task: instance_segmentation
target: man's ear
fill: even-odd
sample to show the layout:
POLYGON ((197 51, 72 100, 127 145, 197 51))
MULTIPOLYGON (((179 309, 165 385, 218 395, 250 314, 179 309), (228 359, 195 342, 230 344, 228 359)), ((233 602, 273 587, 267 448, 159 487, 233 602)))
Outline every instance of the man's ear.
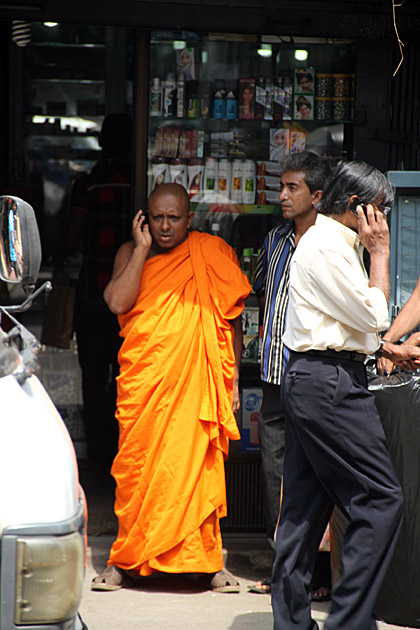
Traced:
POLYGON ((188 213, 188 217, 187 228, 190 228, 193 220, 194 214, 193 210, 188 213))
POLYGON ((355 214, 356 214, 356 207, 361 203, 360 198, 356 195, 352 195, 349 199, 348 204, 347 202, 346 210, 349 210, 355 214))
POLYGON ((322 190, 316 190, 315 192, 314 190, 312 204, 313 206, 317 206, 320 201, 322 197, 322 190))

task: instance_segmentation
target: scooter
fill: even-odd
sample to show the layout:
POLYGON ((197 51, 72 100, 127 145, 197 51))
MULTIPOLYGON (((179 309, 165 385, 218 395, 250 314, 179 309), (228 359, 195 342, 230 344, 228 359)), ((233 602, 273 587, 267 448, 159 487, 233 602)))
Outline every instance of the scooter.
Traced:
POLYGON ((23 626, 28 630, 79 630, 86 627, 78 613, 86 564, 87 532, 87 509, 85 496, 79 482, 76 455, 67 428, 37 376, 39 341, 12 314, 28 310, 36 297, 43 291, 52 289, 48 281, 35 291, 35 286, 41 262, 41 246, 34 209, 19 197, 1 196, 0 201, 0 280, 6 283, 21 284, 27 298, 19 305, 0 306, 0 566, 0 630, 17 630, 23 626), (7 317, 13 324, 7 333, 1 327, 1 321, 7 317))

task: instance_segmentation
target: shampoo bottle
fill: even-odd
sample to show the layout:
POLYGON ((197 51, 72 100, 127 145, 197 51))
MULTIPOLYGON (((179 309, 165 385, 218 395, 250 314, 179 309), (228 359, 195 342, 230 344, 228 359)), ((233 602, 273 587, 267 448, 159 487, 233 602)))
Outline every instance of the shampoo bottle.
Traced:
POLYGON ((185 91, 185 82, 183 73, 179 73, 176 87, 177 109, 177 113, 176 111, 177 118, 185 118, 185 106, 186 98, 185 91))
POLYGON ((150 92, 150 116, 155 117, 162 116, 163 94, 162 87, 159 78, 155 77, 152 82, 152 86, 150 92))
POLYGON ((243 167, 242 160, 238 159, 235 159, 232 164, 231 190, 231 202, 241 204, 242 202, 242 187, 243 167))
POLYGON ((175 115, 176 97, 176 82, 173 74, 169 73, 165 81, 163 95, 164 95, 163 106, 163 115, 166 117, 172 117, 175 115))
POLYGON ((256 167, 254 161, 249 159, 245 161, 243 169, 242 187, 243 195, 243 204, 255 204, 256 177, 256 167))

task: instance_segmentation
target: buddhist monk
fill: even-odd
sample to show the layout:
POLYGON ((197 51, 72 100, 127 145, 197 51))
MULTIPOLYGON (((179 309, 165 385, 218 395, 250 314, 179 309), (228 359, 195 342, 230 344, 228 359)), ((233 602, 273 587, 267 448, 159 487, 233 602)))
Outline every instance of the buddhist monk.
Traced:
POLYGON ((93 590, 115 590, 127 584, 127 576, 147 576, 155 572, 200 574, 208 588, 222 592, 239 591, 238 581, 223 568, 222 546, 219 519, 227 514, 224 463, 228 453, 229 439, 240 439, 234 415, 239 408, 239 368, 242 346, 241 312, 251 288, 245 275, 241 272, 235 253, 221 238, 189 230, 193 215, 186 190, 178 184, 161 184, 149 195, 147 215, 141 209, 133 219, 132 241, 124 243, 117 252, 112 277, 103 294, 111 312, 118 314, 123 342, 119 355, 117 414, 119 426, 119 449, 111 470, 116 482, 115 510, 119 524, 118 535, 111 549, 107 569, 92 581, 93 590))

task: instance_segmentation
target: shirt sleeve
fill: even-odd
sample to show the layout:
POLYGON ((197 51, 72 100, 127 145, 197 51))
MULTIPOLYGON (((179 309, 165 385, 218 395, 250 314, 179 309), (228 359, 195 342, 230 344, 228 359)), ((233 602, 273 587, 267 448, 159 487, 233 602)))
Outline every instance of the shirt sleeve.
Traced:
POLYGON ((253 288, 256 294, 257 293, 265 292, 265 288, 267 272, 267 257, 268 241, 268 237, 266 237, 263 247, 259 256, 258 257, 255 270, 253 288))
POLYGON ((387 329, 389 325, 388 307, 386 297, 379 288, 369 286, 369 280, 362 264, 357 258, 356 251, 354 259, 344 256, 333 251, 328 252, 322 251, 315 255, 306 265, 306 270, 298 264, 296 270, 300 277, 300 283, 307 283, 307 287, 311 294, 312 304, 322 312, 345 325, 362 332, 369 333, 382 331, 387 329))

